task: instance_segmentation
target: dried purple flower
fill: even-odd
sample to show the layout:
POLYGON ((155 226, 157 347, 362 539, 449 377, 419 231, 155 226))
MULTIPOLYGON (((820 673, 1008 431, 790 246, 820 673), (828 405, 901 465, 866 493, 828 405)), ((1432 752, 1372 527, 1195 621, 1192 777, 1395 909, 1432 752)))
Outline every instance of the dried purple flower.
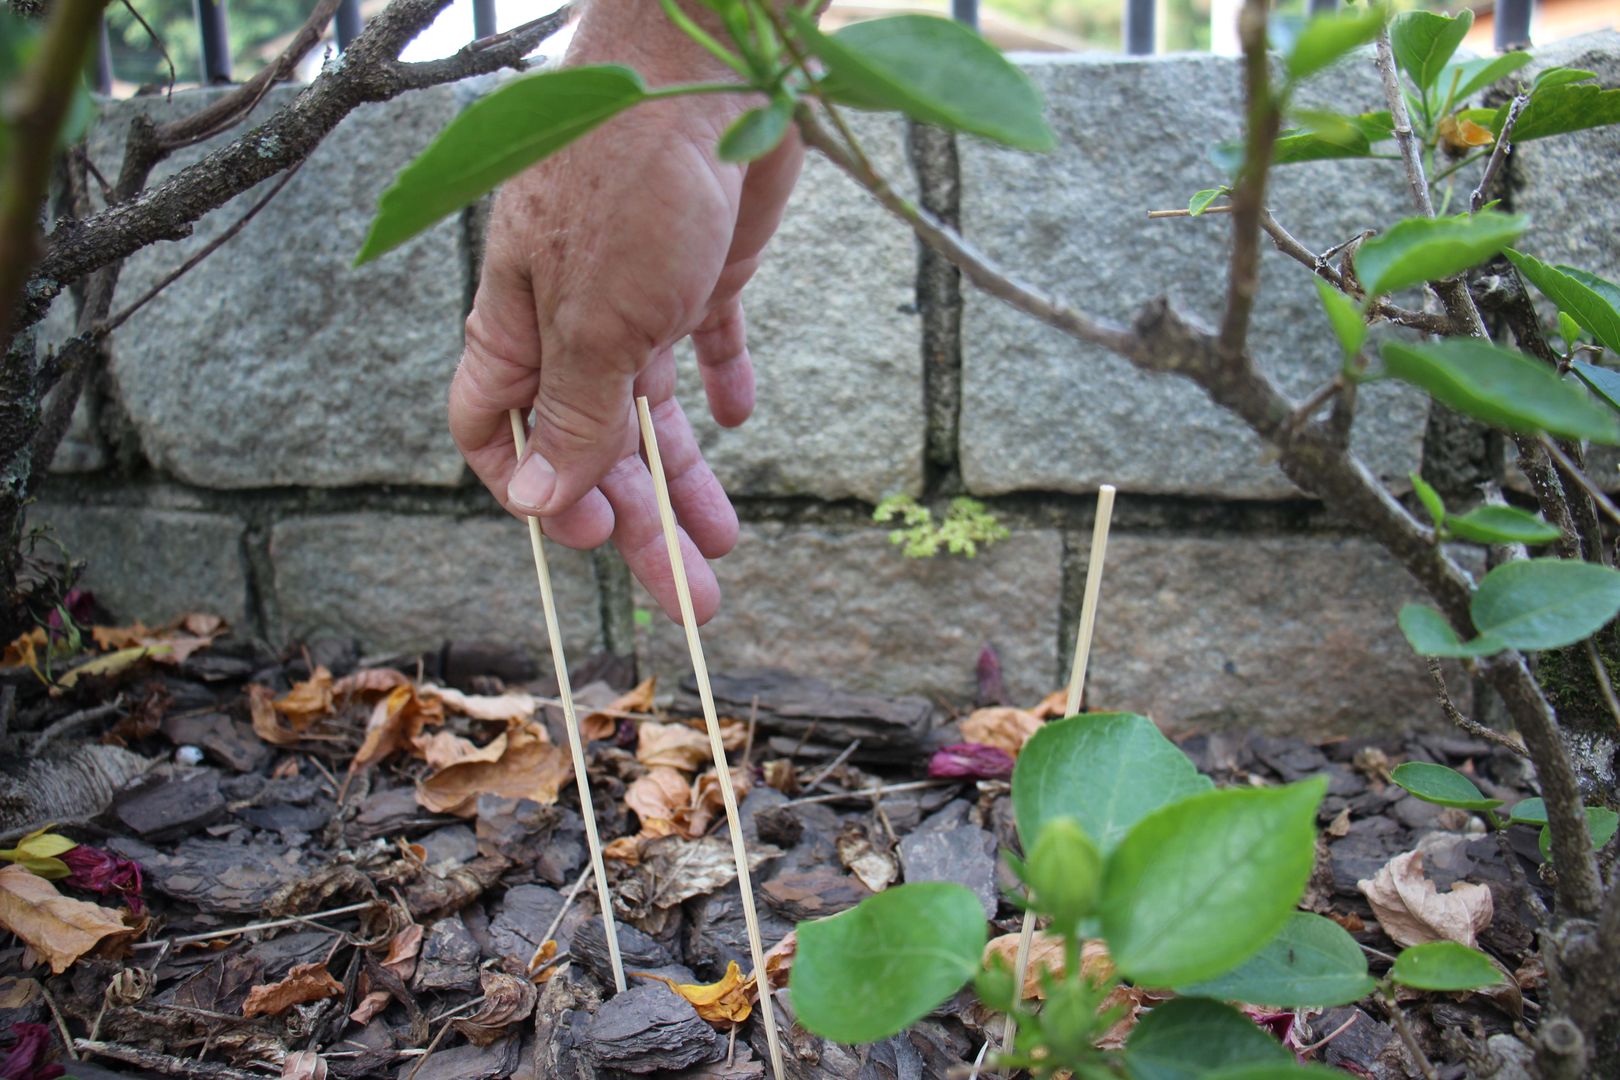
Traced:
POLYGON ((12 1025, 10 1035, 14 1045, 0 1059, 0 1080, 54 1080, 64 1074, 64 1067, 58 1064, 43 1064, 51 1052, 52 1036, 50 1028, 43 1024, 19 1022, 12 1025))
POLYGON ((81 844, 60 855, 61 860, 68 865, 71 873, 63 882, 68 885, 105 895, 117 894, 127 903, 131 911, 138 915, 144 911, 142 892, 142 874, 138 863, 104 850, 81 844))
POLYGON ((979 743, 962 743, 947 746, 935 752, 930 762, 928 771, 931 778, 1005 779, 1011 776, 1015 760, 1003 749, 979 743))

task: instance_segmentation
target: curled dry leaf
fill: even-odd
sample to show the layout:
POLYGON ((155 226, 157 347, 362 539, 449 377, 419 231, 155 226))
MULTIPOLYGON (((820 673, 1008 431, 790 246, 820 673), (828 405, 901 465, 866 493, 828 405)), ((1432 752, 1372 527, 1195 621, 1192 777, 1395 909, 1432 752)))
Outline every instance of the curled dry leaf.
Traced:
POLYGON ((561 786, 572 780, 572 769, 567 753, 550 743, 543 729, 536 723, 527 723, 496 737, 507 742, 499 760, 466 762, 447 766, 419 783, 416 793, 418 803, 433 812, 469 817, 475 815, 478 796, 487 793, 510 798, 526 798, 545 805, 556 803, 561 786))
POLYGON ((411 739, 410 743, 417 756, 437 771, 455 764, 499 761, 507 750, 507 736, 503 733, 487 744, 481 747, 464 737, 447 731, 439 731, 431 733, 420 733, 411 739))
POLYGON ((899 865, 893 854, 874 845, 865 829, 858 826, 844 828, 837 838, 836 845, 840 861, 844 867, 874 893, 884 890, 899 878, 899 865))
POLYGON ((521 724, 533 719, 540 705, 539 699, 526 693, 510 692, 499 695, 470 695, 451 688, 427 685, 420 688, 421 696, 442 702, 444 706, 457 713, 477 720, 505 722, 509 724, 521 724))
POLYGON ((685 725, 676 723, 669 724, 647 721, 638 727, 637 760, 650 767, 663 765, 688 773, 696 772, 711 761, 711 750, 706 734, 685 725))
POLYGON ((476 1046, 486 1046, 505 1036, 511 1026, 524 1020, 533 1012, 538 995, 534 983, 498 971, 486 970, 481 973, 484 1001, 472 1016, 452 1021, 452 1026, 476 1046))
POLYGON ((243 1006, 243 1017, 248 1018, 261 1015, 278 1015, 295 1005, 316 1001, 341 994, 344 988, 328 971, 324 963, 307 963, 294 966, 286 977, 279 982, 255 986, 249 992, 243 1006))
POLYGON ((1443 118, 1436 127, 1436 133, 1441 143, 1452 153, 1466 153, 1469 149, 1491 145, 1496 139, 1490 129, 1472 120, 1454 115, 1443 118))
POLYGON ((424 928, 419 924, 412 922, 397 932, 391 940, 383 965, 400 978, 402 982, 408 982, 414 974, 424 935, 424 928))
POLYGON ((443 704, 436 699, 420 696, 409 683, 392 688, 377 702, 368 721, 363 742, 350 764, 350 772, 354 773, 383 760, 404 745, 414 745, 426 726, 442 724, 443 720, 443 704))
POLYGON ((53 974, 61 974, 72 964, 103 941, 132 934, 119 912, 90 903, 62 896, 50 882, 19 866, 8 865, 0 868, 0 928, 15 934, 38 956, 50 964, 53 974))
MULTIPOLYGON (((782 939, 765 952, 763 959, 769 987, 774 992, 787 987, 796 953, 796 930, 790 930, 782 939)), ((756 974, 751 972, 744 980, 744 989, 751 1001, 757 1001, 759 996, 756 974)))
POLYGON ((1367 898, 1379 923, 1392 940, 1404 948, 1444 939, 1475 948, 1478 933, 1490 925, 1493 915, 1492 896, 1487 886, 1458 881, 1448 893, 1440 893, 1434 882, 1422 873, 1422 851, 1413 851, 1394 857, 1372 879, 1358 881, 1358 888, 1367 898))
POLYGON ((284 1060, 280 1080, 327 1080, 328 1072, 326 1062, 315 1052, 306 1050, 288 1053, 284 1060))
POLYGON ((747 1019, 753 1008, 737 961, 730 961, 723 977, 715 984, 679 984, 667 977, 648 973, 632 973, 637 977, 651 979, 664 983, 680 996, 692 1004, 700 1017, 711 1024, 724 1029, 747 1019))
POLYGON ((335 699, 343 699, 355 696, 381 696, 400 686, 409 685, 411 681, 404 673, 392 668, 372 668, 354 672, 336 681, 332 687, 335 699))
POLYGON ((1067 689, 1061 688, 1050 693, 1030 711, 1036 717, 1043 720, 1061 718, 1066 715, 1067 689))
POLYGON ((319 666, 308 680, 299 682, 285 695, 272 701, 275 710, 284 717, 295 730, 302 731, 316 720, 332 712, 334 703, 334 680, 330 671, 323 666, 319 666))
POLYGON ((1000 749, 1015 758, 1029 738, 1043 725, 1043 721, 1032 712, 1014 708, 996 707, 975 710, 961 725, 962 742, 979 744, 1000 749))
POLYGON ((198 651, 208 647, 228 628, 225 620, 216 615, 190 612, 156 629, 150 629, 139 621, 127 627, 91 627, 91 637, 102 650, 123 650, 141 646, 153 650, 152 659, 176 666, 198 651))
POLYGON ((691 786, 685 777, 677 770, 666 765, 654 767, 627 787, 624 797, 625 806, 635 812, 644 825, 654 819, 673 820, 676 811, 689 805, 691 798, 691 786))
POLYGON ((648 713, 652 711, 657 677, 649 677, 629 692, 620 696, 603 709, 589 713, 579 721, 583 738, 588 741, 611 738, 616 732, 619 720, 615 713, 648 713))

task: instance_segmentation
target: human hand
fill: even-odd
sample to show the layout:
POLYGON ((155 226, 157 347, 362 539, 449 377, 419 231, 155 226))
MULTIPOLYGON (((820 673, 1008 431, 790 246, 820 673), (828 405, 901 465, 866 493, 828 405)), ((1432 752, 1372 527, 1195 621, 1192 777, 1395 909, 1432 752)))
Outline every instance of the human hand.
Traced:
MULTIPOLYGON (((546 534, 569 547, 593 548, 611 537, 632 571, 673 619, 679 611, 650 473, 641 457, 633 397, 648 396, 676 516, 696 617, 706 622, 719 607, 719 585, 705 560, 727 554, 738 537, 737 515, 701 452, 676 396, 675 344, 691 336, 711 412, 722 426, 739 426, 752 411, 754 387, 739 296, 777 225, 802 163, 802 147, 792 134, 775 152, 745 167, 718 161, 715 144, 731 120, 756 103, 750 96, 705 94, 641 104, 503 186, 490 217, 482 272, 450 398, 450 431, 475 473, 510 513, 539 516, 546 534), (508 411, 534 408, 536 422, 521 464, 515 461, 508 411)), ((576 33, 566 64, 620 62, 640 71, 650 85, 725 78, 727 71, 638 0, 594 0, 576 33)))

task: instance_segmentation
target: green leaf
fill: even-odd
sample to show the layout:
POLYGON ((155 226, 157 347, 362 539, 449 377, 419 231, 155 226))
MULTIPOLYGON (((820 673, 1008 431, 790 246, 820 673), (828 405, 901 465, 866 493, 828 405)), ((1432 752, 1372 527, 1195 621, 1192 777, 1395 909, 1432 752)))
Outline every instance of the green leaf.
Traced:
POLYGON ((810 1031, 839 1043, 863 1043, 879 1040, 904 1029, 958 991, 978 970, 986 939, 986 923, 980 902, 969 889, 952 883, 926 882, 892 887, 835 916, 799 924, 797 953, 790 978, 791 1001, 799 1022, 810 1031))
POLYGON ((1054 930, 1067 934, 1075 931, 1081 920, 1092 914, 1101 885, 1102 861, 1100 852, 1074 819, 1064 817, 1049 821, 1040 832, 1021 874, 1030 891, 1030 906, 1039 913, 1052 917, 1054 930))
MULTIPOLYGON (((1528 105, 1523 109, 1510 136, 1512 142, 1518 143, 1580 130, 1620 123, 1620 87, 1605 89, 1595 84, 1584 82, 1537 86, 1528 105)), ((1498 109, 1490 126, 1494 134, 1500 134, 1511 105, 1510 101, 1498 109)))
POLYGON ((1420 800, 1438 805, 1473 810, 1487 810, 1502 805, 1502 800, 1485 797, 1466 776, 1445 766, 1426 762, 1406 762, 1396 767, 1391 774, 1393 782, 1420 800))
POLYGON ((1449 17, 1422 11, 1405 12, 1395 18, 1390 29, 1391 43, 1397 64, 1425 96, 1436 86, 1441 73, 1472 25, 1474 12, 1465 8, 1457 17, 1449 17))
POLYGON ((1517 824, 1540 825, 1544 826, 1549 822, 1544 801, 1540 796, 1519 801, 1513 808, 1510 815, 1510 821, 1517 824))
POLYGON ((1502 543, 1544 544, 1557 540, 1561 534, 1559 529, 1535 514, 1513 507, 1493 505, 1482 505, 1463 515, 1447 518, 1447 529, 1457 537, 1479 543, 1502 543))
POLYGON ((1319 277, 1314 280, 1319 297, 1345 357, 1350 360, 1357 356, 1365 342, 1367 331, 1365 319, 1358 305, 1347 296, 1319 277))
POLYGON ((1591 398, 1578 384, 1561 379, 1553 369, 1524 355, 1478 339, 1458 338, 1424 344, 1387 341, 1380 350, 1389 374, 1422 389, 1442 403, 1475 418, 1509 431, 1531 434, 1543 433, 1610 444, 1620 442, 1620 422, 1611 411, 1591 398))
POLYGON ((791 124, 795 103, 789 96, 774 98, 769 104, 747 111, 729 126, 719 141, 718 152, 720 160, 737 163, 751 162, 769 153, 778 146, 791 124))
POLYGON ((515 175, 648 96, 638 73, 621 66, 588 66, 539 73, 514 80, 468 107, 445 127, 427 148, 401 171, 379 200, 379 210, 356 262, 362 264, 403 243, 515 175))
POLYGON ((1361 244, 1354 257, 1356 272, 1369 297, 1383 295, 1427 282, 1449 278, 1483 262, 1513 242, 1530 223, 1525 216, 1482 211, 1478 214, 1439 218, 1409 218, 1361 244))
POLYGON ((1546 558, 1508 562, 1489 571, 1473 597, 1469 613, 1479 633, 1520 650, 1546 650, 1573 644, 1603 628, 1620 610, 1620 571, 1583 561, 1546 558))
POLYGON ((1213 783, 1146 717, 1125 713, 1090 713, 1054 721, 1037 730, 1019 754, 1012 778, 1012 796, 1019 835, 1027 852, 1049 822, 1066 817, 1075 818, 1103 855, 1109 855, 1130 829, 1150 813, 1181 798, 1209 791, 1213 783))
POLYGON ((1620 353, 1620 287, 1601 278, 1561 266, 1550 266, 1516 250, 1508 249, 1504 253, 1524 277, 1555 304, 1561 313, 1566 313, 1608 348, 1620 353))
MULTIPOLYGON (((1602 807, 1586 807, 1585 810, 1588 833, 1595 848, 1602 848, 1614 835, 1620 822, 1620 816, 1613 811, 1602 807)), ((1538 848, 1544 861, 1552 861, 1551 844, 1551 831, 1549 826, 1544 825, 1538 837, 1538 848)))
POLYGON ((1462 61, 1454 61, 1446 66, 1437 82, 1442 91, 1449 90, 1453 74, 1457 75, 1458 82, 1453 104, 1462 103, 1478 91, 1495 83, 1521 68, 1531 60, 1531 54, 1524 51, 1515 51, 1498 56, 1462 61))
POLYGON ((1180 994, 1288 1008, 1324 1008, 1356 1001, 1373 991, 1375 983, 1368 973, 1366 958, 1358 944, 1341 925, 1323 916, 1297 911, 1292 913, 1280 932, 1257 953, 1236 968, 1212 980, 1176 987, 1180 994))
POLYGON ((1482 988, 1502 981, 1502 974, 1487 956, 1466 946, 1450 941, 1437 941, 1407 948, 1398 954, 1389 976, 1394 982, 1416 989, 1434 991, 1460 991, 1482 988))
POLYGON ((1280 1043, 1238 1010, 1216 1001, 1194 997, 1172 999, 1156 1006, 1139 1021, 1128 1037, 1124 1056, 1130 1080, 1200 1080, 1210 1068, 1220 1066, 1288 1063, 1290 1056, 1280 1043))
POLYGON ((1596 71, 1555 66, 1542 70, 1533 81, 1533 91, 1576 83, 1591 81, 1597 79, 1596 71))
POLYGON ((1372 40, 1383 25, 1388 13, 1383 5, 1375 5, 1312 18, 1300 33, 1287 57, 1286 68, 1288 77, 1297 81, 1327 67, 1353 49, 1372 40))
POLYGON ((1447 658, 1463 658, 1485 656, 1500 652, 1508 646, 1497 640, 1482 635, 1466 643, 1459 638, 1444 615, 1438 611, 1423 605, 1407 604, 1402 607, 1398 616, 1398 624, 1412 649, 1420 655, 1447 658))
POLYGON ((1140 986, 1166 986, 1214 978, 1254 955, 1283 927, 1302 894, 1314 860, 1316 808, 1326 790, 1326 780, 1319 778, 1279 788, 1215 790, 1184 798, 1141 819, 1107 859, 1100 907, 1102 932, 1121 975, 1140 986))
MULTIPOLYGON (((1355 116, 1296 110, 1294 115, 1310 123, 1280 132, 1273 149, 1273 165, 1281 165, 1323 160, 1365 158, 1374 156, 1373 144, 1392 137, 1393 122, 1388 111, 1373 112, 1355 116), (1336 122, 1328 123, 1330 115, 1336 122)), ((1245 145, 1239 140, 1228 140, 1211 149, 1211 158, 1218 167, 1231 175, 1241 168, 1245 145)))
POLYGON ((791 6, 786 12, 802 42, 826 65, 829 75, 870 105, 902 112, 913 119, 980 136, 1023 150, 1049 150, 1057 143, 1044 118, 1042 98, 1025 74, 976 33, 953 20, 923 15, 903 15, 852 23, 830 36, 822 33, 809 16, 791 6))
POLYGON ((1188 208, 1191 216, 1201 216, 1214 200, 1224 194, 1227 189, 1223 188, 1212 188, 1198 191, 1189 199, 1188 208))
POLYGON ((1438 528, 1448 519, 1443 501, 1437 491, 1416 472, 1411 472, 1408 476, 1415 493, 1428 514, 1433 524, 1438 528))

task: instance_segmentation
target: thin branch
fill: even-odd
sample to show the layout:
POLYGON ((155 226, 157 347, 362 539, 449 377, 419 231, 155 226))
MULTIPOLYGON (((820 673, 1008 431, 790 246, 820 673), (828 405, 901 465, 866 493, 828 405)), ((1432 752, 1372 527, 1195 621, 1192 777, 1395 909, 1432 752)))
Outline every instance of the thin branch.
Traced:
POLYGON ((1281 115, 1270 91, 1269 60, 1266 49, 1268 6, 1267 0, 1246 0, 1239 18, 1239 33, 1242 41, 1246 111, 1244 167, 1231 195, 1232 217, 1232 251, 1229 262, 1226 302, 1218 339, 1218 352, 1227 364, 1244 364, 1251 313, 1260 288, 1260 221, 1265 212, 1265 192, 1281 115))
POLYGON ((1435 214, 1421 158, 1421 147, 1415 137, 1393 54, 1387 23, 1378 33, 1375 46, 1376 64, 1393 121, 1393 131, 1405 169, 1409 189, 1415 207, 1422 216, 1432 218, 1435 214))
POLYGON ((1612 718, 1620 725, 1620 699, 1617 699, 1613 685, 1605 665, 1592 638, 1588 637, 1584 642, 1585 650, 1593 669, 1595 679, 1612 718))
POLYGON ((1477 187, 1473 190, 1470 200, 1470 211, 1477 214, 1483 206, 1490 186, 1512 149, 1511 135, 1521 113, 1529 101, 1529 95, 1520 93, 1513 99, 1501 130, 1497 136, 1495 146, 1477 187))
POLYGON ((1152 210, 1145 212, 1149 220, 1228 214, 1233 212, 1233 206, 1229 204, 1210 205, 1195 215, 1191 209, 1152 210))
POLYGON ((1424 1080, 1438 1080, 1438 1074, 1417 1040, 1392 992, 1386 991, 1382 996, 1382 1001, 1403 1043, 1411 1055, 1424 1080))
POLYGON ((1620 511, 1610 499, 1558 445, 1555 441, 1544 435, 1540 437, 1540 445, 1553 459, 1558 465, 1563 473, 1573 479, 1592 500, 1595 506, 1614 522, 1620 525, 1620 511))
POLYGON ((1441 663, 1438 658, 1430 657, 1426 661, 1429 674, 1435 687, 1437 699, 1445 716, 1451 723, 1470 734, 1502 747, 1521 757, 1529 758, 1528 750, 1518 741, 1468 717, 1457 708, 1446 684, 1441 663))
POLYGON ((178 267, 162 278, 137 299, 116 314, 97 326, 94 333, 103 338, 114 331, 161 292, 231 240, 286 187, 305 162, 300 161, 287 170, 266 193, 236 221, 178 267))
MULTIPOLYGON (((1268 210, 1261 215, 1260 224, 1270 237, 1279 251, 1303 265, 1353 299, 1360 300, 1363 293, 1330 264, 1328 255, 1317 255, 1307 248, 1281 225, 1268 210)), ((1411 310, 1381 300, 1372 305, 1371 314, 1396 324, 1438 335, 1446 335, 1453 332, 1452 320, 1441 314, 1411 310)))
POLYGON ((122 0, 122 4, 129 14, 146 33, 150 41, 158 50, 168 69, 168 79, 166 87, 166 100, 171 100, 177 79, 176 67, 166 47, 166 43, 134 5, 131 0, 122 0))

